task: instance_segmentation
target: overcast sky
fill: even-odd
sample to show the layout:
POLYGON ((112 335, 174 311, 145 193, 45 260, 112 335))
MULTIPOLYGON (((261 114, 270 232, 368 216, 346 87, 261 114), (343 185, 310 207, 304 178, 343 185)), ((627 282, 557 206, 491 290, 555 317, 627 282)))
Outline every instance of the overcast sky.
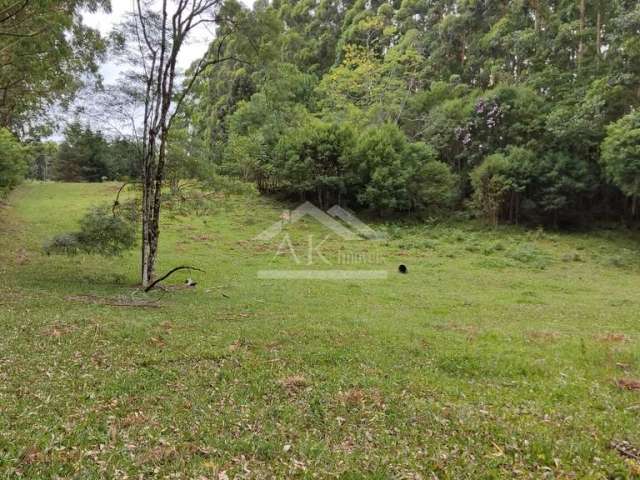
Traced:
MULTIPOLYGON (((112 11, 110 14, 105 12, 87 13, 83 14, 83 20, 86 25, 98 29, 104 36, 108 35, 111 30, 123 20, 127 12, 133 11, 135 5, 134 0, 112 0, 112 11)), ((192 62, 200 58, 205 52, 207 47, 214 37, 213 28, 198 28, 192 33, 192 37, 188 45, 183 47, 178 58, 178 66, 183 70, 190 66, 192 62)), ((117 80, 120 72, 127 68, 121 65, 118 65, 114 62, 109 61, 101 66, 101 72, 104 78, 106 84, 115 83, 117 80)), ((254 3, 246 1, 242 3, 254 3)))
MULTIPOLYGON (((106 13, 102 11, 95 13, 86 12, 82 15, 83 21, 86 25, 96 29, 106 36, 120 23, 125 19, 127 13, 135 10, 135 0, 111 0, 112 12, 106 13)), ((195 61, 202 57, 215 34, 213 25, 202 25, 192 30, 188 43, 183 46, 179 54, 177 64, 179 69, 184 71, 195 61)), ((106 125, 100 120, 96 120, 91 113, 86 113, 75 114, 74 118, 92 127, 101 129, 104 133, 127 134, 131 133, 131 127, 123 124, 106 125)), ((104 80, 104 85, 117 85, 121 73, 129 69, 126 65, 120 64, 114 59, 108 59, 105 63, 101 65, 100 71, 104 80)), ((65 120, 70 119, 63 114, 59 130, 50 137, 53 141, 61 141, 65 120)), ((240 0, 249 7, 253 4, 253 0, 240 0)), ((89 92, 89 99, 93 98, 89 92)), ((86 98, 80 102, 88 100, 86 98)))

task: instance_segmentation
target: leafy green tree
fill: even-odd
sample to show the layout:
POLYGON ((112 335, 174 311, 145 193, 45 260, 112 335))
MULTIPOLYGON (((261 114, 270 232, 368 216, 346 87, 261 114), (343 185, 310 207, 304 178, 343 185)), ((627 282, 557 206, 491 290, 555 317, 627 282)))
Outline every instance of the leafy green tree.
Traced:
POLYGON ((290 131, 282 136, 276 147, 275 169, 278 169, 288 191, 311 197, 322 208, 327 208, 336 203, 340 203, 347 190, 346 163, 354 143, 354 134, 349 126, 323 122, 319 120, 312 119, 301 127, 290 131))
POLYGON ((274 152, 281 137, 289 129, 303 125, 308 118, 308 109, 313 103, 314 88, 316 83, 315 77, 300 72, 294 65, 282 64, 267 74, 265 82, 260 91, 251 96, 250 100, 240 102, 234 114, 229 117, 228 122, 229 141, 225 149, 225 163, 222 168, 227 171, 239 171, 234 166, 239 158, 242 163, 239 169, 244 170, 244 177, 254 179, 261 191, 276 190, 281 181, 281 173, 274 168, 274 152))
POLYGON ((11 132, 4 128, 0 128, 0 196, 4 196, 11 189, 17 185, 22 181, 28 170, 27 155, 27 150, 11 132))
POLYGON ((116 179, 120 180, 138 178, 140 173, 140 147, 137 142, 124 137, 120 137, 109 141, 107 147, 105 154, 105 162, 108 173, 107 172, 108 179, 116 179))
POLYGON ((110 0, 40 0, 31 1, 1 2, 0 15, 0 127, 8 127, 15 131, 28 128, 34 120, 56 102, 68 104, 82 84, 86 75, 97 76, 100 61, 105 53, 106 44, 97 31, 82 24, 81 10, 95 11, 99 9, 110 10, 110 0))
POLYGON ((619 188, 626 195, 632 198, 632 216, 637 214, 638 197, 640 196, 640 111, 635 111, 610 124, 607 130, 607 135, 602 145, 602 162, 607 178, 619 188))
POLYGON ((581 204, 583 199, 594 192, 595 186, 595 179, 587 161, 579 157, 563 152, 550 151, 540 158, 534 167, 529 194, 529 198, 535 203, 540 213, 548 215, 556 226, 561 217, 574 218, 577 212, 581 210, 581 204))
POLYGON ((520 216, 521 205, 525 191, 530 182, 536 163, 536 156, 532 151, 519 147, 510 147, 505 151, 490 155, 477 167, 471 173, 471 180, 473 188, 473 199, 476 207, 493 225, 497 225, 501 219, 517 223, 520 216))
POLYGON ((64 132, 65 138, 58 151, 55 168, 57 178, 66 181, 87 181, 94 182, 101 181, 104 177, 109 178, 110 173, 107 162, 107 143, 100 132, 94 132, 88 127, 84 128, 77 121, 67 127, 64 132))
POLYGON ((386 124, 379 128, 372 128, 364 132, 359 138, 350 162, 357 199, 362 205, 380 211, 413 211, 447 206, 451 199, 455 180, 446 166, 437 161, 435 151, 430 147, 422 143, 410 144, 397 125, 386 124))

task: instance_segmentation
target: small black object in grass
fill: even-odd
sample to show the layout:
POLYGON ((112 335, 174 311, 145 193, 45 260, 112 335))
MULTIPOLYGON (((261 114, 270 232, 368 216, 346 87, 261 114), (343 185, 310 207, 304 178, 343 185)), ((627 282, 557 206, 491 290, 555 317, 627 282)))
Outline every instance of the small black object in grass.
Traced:
POLYGON ((403 264, 400 264, 398 268, 399 273, 404 274, 408 273, 408 271, 407 267, 403 264))

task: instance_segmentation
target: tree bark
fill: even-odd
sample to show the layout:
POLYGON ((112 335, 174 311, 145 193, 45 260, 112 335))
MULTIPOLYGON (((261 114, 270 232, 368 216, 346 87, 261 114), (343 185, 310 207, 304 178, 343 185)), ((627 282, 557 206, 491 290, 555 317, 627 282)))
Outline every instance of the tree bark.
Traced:
POLYGON ((580 0, 580 9, 579 32, 579 41, 577 55, 577 59, 578 69, 581 69, 584 52, 584 41, 583 39, 585 27, 586 5, 586 0, 580 0))
POLYGON ((602 46, 602 13, 599 5, 598 9, 596 21, 596 57, 598 61, 600 61, 602 46))

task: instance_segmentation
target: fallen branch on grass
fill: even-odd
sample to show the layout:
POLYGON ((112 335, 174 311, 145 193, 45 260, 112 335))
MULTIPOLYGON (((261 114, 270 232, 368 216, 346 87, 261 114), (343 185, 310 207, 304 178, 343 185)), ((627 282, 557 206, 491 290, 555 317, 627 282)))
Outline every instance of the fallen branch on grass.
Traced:
POLYGON ((181 270, 194 270, 204 272, 204 270, 195 267, 189 266, 180 266, 171 270, 167 273, 161 277, 152 282, 149 286, 146 287, 144 291, 148 292, 152 289, 159 283, 166 279, 174 273, 181 270))
POLYGON ((618 452, 621 456, 629 458, 640 462, 640 450, 632 445, 626 441, 621 441, 619 442, 612 442, 610 447, 618 452))

